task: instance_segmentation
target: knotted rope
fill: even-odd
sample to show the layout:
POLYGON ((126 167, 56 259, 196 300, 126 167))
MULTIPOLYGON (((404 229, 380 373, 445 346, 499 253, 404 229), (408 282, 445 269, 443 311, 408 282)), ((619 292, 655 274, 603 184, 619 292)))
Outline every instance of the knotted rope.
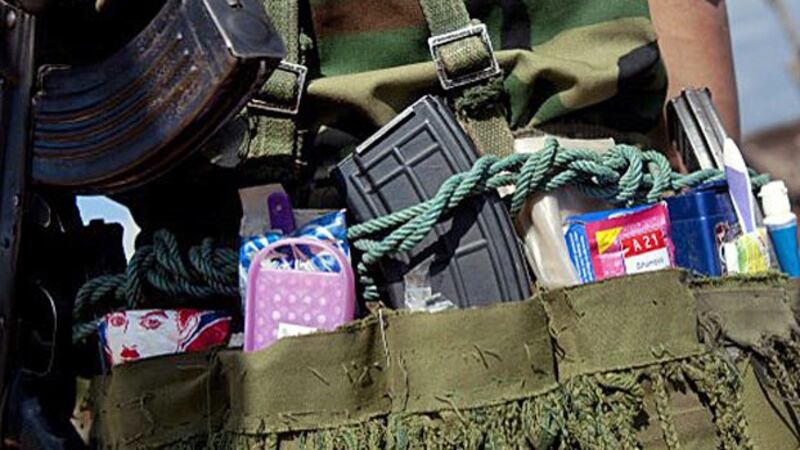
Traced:
POLYGON ((205 238, 201 244, 190 248, 185 259, 181 253, 176 237, 165 229, 154 232, 152 244, 138 248, 124 273, 97 277, 84 284, 78 292, 73 312, 73 341, 80 341, 95 331, 100 315, 120 308, 131 309, 145 307, 149 300, 159 297, 169 299, 170 305, 179 306, 195 300, 223 300, 237 297, 237 254, 233 249, 215 246, 213 239, 205 238))
MULTIPOLYGON (((720 170, 704 170, 684 175, 672 171, 668 161, 660 152, 619 144, 602 154, 590 150, 562 148, 555 139, 547 139, 541 152, 514 154, 501 159, 490 155, 480 158, 469 171, 454 175, 445 181, 432 199, 385 216, 349 227, 348 238, 364 254, 357 266, 360 281, 365 287, 365 300, 378 300, 379 294, 375 282, 370 275, 370 267, 385 256, 411 250, 424 239, 440 219, 470 197, 495 192, 500 187, 514 187, 510 207, 512 215, 518 213, 529 196, 572 186, 589 196, 622 206, 658 201, 667 193, 724 178, 720 170), (371 238, 382 234, 382 239, 371 238)), ((236 296, 237 253, 233 249, 215 248, 209 239, 188 251, 189 268, 182 259, 174 236, 165 231, 159 231, 154 236, 153 245, 140 248, 130 263, 126 273, 101 277, 91 280, 82 287, 76 300, 74 338, 81 339, 95 330, 97 313, 91 323, 86 323, 87 312, 100 303, 106 309, 141 307, 145 289, 179 301, 236 296)), ((756 189, 769 181, 768 175, 752 175, 753 184, 756 189)))
MULTIPOLYGON (((501 187, 514 186, 514 193, 511 198, 511 214, 517 214, 531 194, 549 192, 572 185, 586 195, 622 206, 629 206, 637 203, 659 201, 667 192, 677 191, 724 178, 724 174, 718 170, 701 170, 688 175, 674 172, 665 156, 654 150, 643 151, 633 146, 619 144, 602 154, 589 150, 562 148, 555 138, 546 139, 543 150, 535 153, 515 154, 502 159, 489 155, 481 157, 469 171, 454 175, 445 181, 432 199, 380 218, 352 226, 347 234, 353 245, 365 254, 358 264, 359 279, 365 287, 365 300, 377 300, 379 296, 374 280, 369 274, 369 268, 385 256, 411 250, 425 238, 439 220, 466 199, 475 195, 494 192, 501 187), (374 240, 367 237, 375 234, 387 234, 381 240, 374 240)), ((753 187, 759 187, 769 181, 768 175, 752 175, 753 187)))

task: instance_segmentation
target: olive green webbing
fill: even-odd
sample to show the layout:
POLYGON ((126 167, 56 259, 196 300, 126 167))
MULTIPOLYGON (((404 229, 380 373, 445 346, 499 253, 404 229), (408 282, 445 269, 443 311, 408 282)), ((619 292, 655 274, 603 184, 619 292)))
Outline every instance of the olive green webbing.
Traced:
POLYGON ((294 63, 299 63, 299 37, 300 33, 299 24, 299 6, 297 0, 262 0, 265 9, 270 18, 271 22, 284 41, 286 52, 285 60, 294 63))
POLYGON ((464 27, 470 24, 470 17, 464 2, 459 0, 420 0, 419 2, 427 22, 431 35, 437 35, 451 32, 464 27))
MULTIPOLYGON (((499 156, 505 156, 511 153, 514 139, 506 117, 506 110, 502 103, 506 100, 501 75, 492 80, 473 86, 448 92, 455 99, 455 108, 459 118, 478 149, 482 152, 499 156)), ((448 76, 457 76, 477 71, 486 66, 495 56, 488 52, 483 42, 477 37, 472 36, 443 45, 438 49, 437 54, 448 76)), ((469 26, 471 21, 463 0, 419 0, 431 35, 435 36, 447 33, 469 26)))
MULTIPOLYGON (((296 116, 260 111, 251 111, 249 115, 251 131, 251 139, 246 155, 241 155, 250 161, 275 156, 296 157, 301 145, 301 136, 297 131, 296 116)), ((300 49, 299 6, 297 0, 263 0, 264 5, 276 29, 283 40, 286 48, 285 62, 300 64, 300 49)), ((304 87, 298 85, 296 76, 292 73, 277 69, 270 75, 257 97, 269 104, 281 106, 291 105, 304 87)))

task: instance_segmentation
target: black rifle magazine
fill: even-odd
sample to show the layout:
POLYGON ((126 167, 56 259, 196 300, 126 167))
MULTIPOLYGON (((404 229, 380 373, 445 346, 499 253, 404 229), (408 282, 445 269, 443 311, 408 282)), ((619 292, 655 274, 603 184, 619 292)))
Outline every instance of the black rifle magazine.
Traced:
POLYGON ((144 183, 165 171, 196 149, 230 118, 254 95, 283 56, 284 47, 259 0, 241 0, 233 4, 224 0, 168 0, 148 26, 129 43, 104 61, 84 66, 45 66, 39 72, 38 91, 34 97, 33 180, 37 183, 91 192, 113 192, 144 183))
MULTIPOLYGON (((435 228, 412 252, 386 257, 380 265, 391 308, 405 308, 422 298, 429 305, 448 301, 461 308, 526 299, 531 293, 531 280, 507 210, 497 194, 477 196, 465 202, 440 221, 435 228)), ((358 221, 366 221, 426 201, 434 196, 444 181, 454 174, 469 170, 477 159, 477 153, 470 140, 444 103, 436 98, 427 95, 398 115, 395 119, 366 141, 338 166, 338 177, 351 212, 358 221)))

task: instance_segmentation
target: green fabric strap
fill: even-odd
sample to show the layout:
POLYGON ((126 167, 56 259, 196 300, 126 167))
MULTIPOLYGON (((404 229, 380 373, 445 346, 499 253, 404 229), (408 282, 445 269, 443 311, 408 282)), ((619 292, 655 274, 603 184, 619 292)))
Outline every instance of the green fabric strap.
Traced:
POLYGON ((447 33, 469 25, 470 21, 469 14, 463 1, 459 0, 420 0, 420 4, 432 35, 437 35, 447 33))
MULTIPOLYGON (((461 122, 479 150, 485 153, 504 157, 512 152, 514 139, 505 115, 506 111, 502 104, 505 95, 500 76, 500 80, 492 80, 464 89, 450 88, 449 93, 455 100, 455 108, 461 122)), ((448 78, 457 78, 477 72, 491 64, 494 57, 479 36, 472 35, 444 44, 435 49, 436 57, 448 78)), ((467 27, 472 24, 463 0, 420 0, 420 4, 427 22, 431 35, 435 37, 467 27)))
MULTIPOLYGON (((292 114, 260 110, 256 108, 251 108, 250 118, 251 140, 246 158, 252 160, 276 156, 296 157, 301 144, 301 137, 297 130, 296 117, 292 114)), ((298 5, 296 0, 263 0, 264 5, 276 29, 283 39, 286 47, 286 56, 283 62, 296 64, 300 63, 299 43, 300 39, 298 5)), ((303 86, 298 83, 298 75, 280 65, 271 75, 256 98, 258 104, 269 108, 287 110, 293 108, 303 86)))
POLYGON ((283 39, 286 47, 286 55, 284 60, 290 62, 295 63, 299 62, 299 21, 298 4, 296 0, 262 0, 265 8, 271 19, 273 25, 283 39))

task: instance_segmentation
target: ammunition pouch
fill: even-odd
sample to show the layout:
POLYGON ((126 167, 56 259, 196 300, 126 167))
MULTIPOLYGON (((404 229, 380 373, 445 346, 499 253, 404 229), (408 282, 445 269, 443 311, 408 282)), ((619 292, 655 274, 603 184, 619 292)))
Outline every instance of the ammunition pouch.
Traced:
MULTIPOLYGON (((117 367, 108 376, 94 379, 95 436, 102 448, 230 448, 265 446, 276 448, 433 448, 562 448, 749 448, 794 449, 799 445, 796 425, 787 419, 786 407, 775 409, 762 389, 752 365, 733 364, 727 351, 698 339, 707 298, 716 295, 717 287, 693 285, 680 271, 666 271, 611 280, 593 285, 542 293, 525 302, 437 313, 388 313, 383 311, 333 332, 284 339, 265 350, 250 354, 226 351, 156 358, 117 367)), ((724 290, 738 297, 752 297, 752 287, 726 286, 724 290)), ((775 280, 756 280, 759 289, 775 280)))
POLYGON ((726 355, 734 363, 741 374, 747 417, 753 430, 754 441, 758 448, 782 448, 797 437, 799 424, 798 419, 798 369, 800 365, 800 328, 788 300, 798 295, 798 284, 775 276, 756 279, 718 283, 705 283, 697 292, 699 321, 704 342, 726 355))

